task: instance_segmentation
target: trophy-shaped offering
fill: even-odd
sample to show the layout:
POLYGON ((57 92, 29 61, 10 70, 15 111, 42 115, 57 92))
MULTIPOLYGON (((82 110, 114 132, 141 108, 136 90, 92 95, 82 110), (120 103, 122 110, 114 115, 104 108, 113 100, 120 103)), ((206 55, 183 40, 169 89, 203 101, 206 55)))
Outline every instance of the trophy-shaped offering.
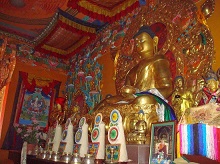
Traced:
POLYGON ((73 126, 71 122, 71 121, 70 117, 67 121, 66 126, 65 124, 66 128, 63 132, 62 135, 62 139, 60 143, 59 149, 59 153, 61 153, 61 157, 60 161, 67 163, 71 161, 72 154, 73 150, 73 136, 74 138, 73 131, 73 126))
POLYGON ((62 128, 60 124, 59 126, 58 122, 55 129, 54 139, 53 137, 52 144, 52 151, 57 152, 58 152, 59 147, 61 139, 62 139, 62 128))
POLYGON ((124 162, 128 162, 128 158, 127 153, 126 144, 124 132, 122 121, 122 118, 119 111, 116 109, 115 109, 111 112, 110 117, 110 123, 108 133, 108 140, 110 144, 111 145, 106 145, 106 163, 124 162))
POLYGON ((86 156, 84 155, 88 153, 88 124, 86 122, 86 118, 84 117, 82 117, 79 122, 79 128, 76 133, 75 136, 75 140, 76 144, 80 145, 80 149, 79 152, 81 158, 82 156, 82 158, 86 156))
POLYGON ((55 130, 54 136, 52 141, 49 146, 49 150, 53 151, 52 152, 50 158, 50 160, 55 161, 59 161, 60 157, 60 153, 58 152, 61 140, 62 140, 62 129, 61 125, 60 125, 57 123, 55 130))
POLYGON ((101 118, 103 118, 101 113, 98 113, 95 118, 94 125, 94 127, 92 131, 91 136, 92 143, 90 143, 89 148, 89 152, 91 155, 92 153, 95 158, 96 163, 103 163, 105 156, 105 125, 101 118))

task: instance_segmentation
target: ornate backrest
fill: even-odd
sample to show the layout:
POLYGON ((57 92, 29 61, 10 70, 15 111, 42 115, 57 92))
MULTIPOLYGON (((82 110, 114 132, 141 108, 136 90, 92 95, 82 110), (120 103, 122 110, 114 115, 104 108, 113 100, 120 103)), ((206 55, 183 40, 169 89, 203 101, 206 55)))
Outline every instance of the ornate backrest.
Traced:
POLYGON ((162 0, 154 8, 150 10, 146 7, 142 7, 139 13, 130 25, 122 42, 120 49, 120 53, 117 57, 116 74, 116 89, 118 93, 120 89, 123 86, 126 74, 131 68, 141 60, 135 51, 134 45, 132 39, 134 35, 138 30, 143 23, 143 17, 145 25, 149 25, 159 38, 159 54, 164 54, 170 62, 170 68, 172 75, 173 79, 179 75, 183 76, 186 82, 187 87, 191 87, 192 79, 199 79, 206 74, 207 71, 212 67, 214 55, 214 46, 213 39, 211 35, 210 31, 206 24, 206 17, 201 18, 201 14, 202 16, 206 15, 201 12, 191 0, 185 0, 183 4, 181 0, 162 0))

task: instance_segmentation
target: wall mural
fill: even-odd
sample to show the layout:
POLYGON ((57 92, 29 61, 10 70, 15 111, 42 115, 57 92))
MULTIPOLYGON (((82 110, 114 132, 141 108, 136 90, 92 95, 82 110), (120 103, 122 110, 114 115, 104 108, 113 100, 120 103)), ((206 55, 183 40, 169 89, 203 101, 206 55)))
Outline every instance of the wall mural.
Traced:
MULTIPOLYGON (((11 54, 11 53, 13 49, 16 50, 16 58, 20 61, 29 64, 34 67, 36 67, 40 66, 46 68, 44 69, 49 69, 62 71, 67 72, 67 71, 69 68, 69 61, 64 60, 48 55, 46 55, 34 50, 31 46, 24 44, 10 44, 6 47, 5 54, 7 55, 11 54)), ((0 37, 0 46, 1 46, 5 39, 1 38, 1 35, 0 37)))
MULTIPOLYGON (((100 65, 97 60, 101 57, 105 55, 109 54, 120 46, 122 41, 131 22, 131 19, 134 19, 138 13, 140 9, 136 9, 131 13, 127 14, 127 16, 99 32, 96 40, 80 53, 76 55, 70 60, 71 66, 70 70, 68 73, 68 79, 66 85, 66 89, 63 93, 67 95, 68 103, 68 107, 71 108, 75 106, 81 106, 82 109, 86 102, 86 105, 90 110, 94 108, 94 106, 102 100, 103 96, 101 92, 102 87, 101 83, 102 77, 102 70, 104 69, 103 65, 100 65), (81 98, 79 98, 80 93, 82 93, 81 98)), ((132 57, 127 54, 123 56, 131 61, 132 61, 132 57)), ((112 58, 114 59, 114 55, 112 58)))
POLYGON ((82 111, 84 106, 86 105, 90 108, 92 109, 97 103, 99 103, 102 98, 101 91, 101 85, 100 81, 102 80, 102 74, 101 72, 103 68, 103 66, 99 64, 96 60, 92 59, 90 53, 88 53, 87 56, 78 56, 76 57, 77 59, 72 66, 73 71, 68 73, 68 80, 66 86, 66 90, 68 102, 68 107, 78 106, 81 110, 80 112, 85 113, 83 112, 82 111))

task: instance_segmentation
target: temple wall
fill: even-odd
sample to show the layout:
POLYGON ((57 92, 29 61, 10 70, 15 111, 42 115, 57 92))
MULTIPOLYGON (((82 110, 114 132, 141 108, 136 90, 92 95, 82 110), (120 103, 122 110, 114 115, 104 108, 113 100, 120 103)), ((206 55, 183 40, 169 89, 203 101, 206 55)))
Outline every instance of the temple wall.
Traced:
MULTIPOLYGON (((36 76, 43 77, 56 80, 61 82, 60 91, 59 96, 64 96, 60 93, 64 90, 65 86, 66 78, 66 74, 53 70, 51 70, 39 67, 34 67, 25 63, 18 61, 17 61, 15 69, 10 83, 9 88, 8 96, 6 104, 5 113, 3 120, 2 131, 0 141, 0 146, 2 146, 5 137, 7 132, 8 127, 9 127, 11 115, 12 113, 16 90, 18 82, 19 75, 19 71, 27 72, 28 73, 35 74, 36 76)), ((7 155, 8 151, 2 150, 0 150, 0 164, 2 160, 7 159, 7 155)))

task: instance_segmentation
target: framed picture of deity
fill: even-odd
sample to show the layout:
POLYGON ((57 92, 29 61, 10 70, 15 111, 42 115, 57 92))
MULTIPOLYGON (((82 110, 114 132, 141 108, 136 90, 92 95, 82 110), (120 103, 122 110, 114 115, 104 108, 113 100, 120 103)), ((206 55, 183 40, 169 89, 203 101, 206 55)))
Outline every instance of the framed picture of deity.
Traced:
POLYGON ((154 164, 166 163, 170 163, 174 160, 175 156, 176 138, 176 121, 168 121, 166 122, 152 123, 151 128, 151 137, 150 150, 149 163, 154 164))
POLYGON ((37 122, 37 124, 42 128, 47 127, 48 125, 49 114, 53 106, 54 101, 55 97, 57 97, 60 85, 60 82, 50 79, 38 76, 24 72, 19 72, 19 79, 16 96, 15 102, 16 106, 16 112, 15 116, 14 123, 21 125, 31 126, 37 122))

